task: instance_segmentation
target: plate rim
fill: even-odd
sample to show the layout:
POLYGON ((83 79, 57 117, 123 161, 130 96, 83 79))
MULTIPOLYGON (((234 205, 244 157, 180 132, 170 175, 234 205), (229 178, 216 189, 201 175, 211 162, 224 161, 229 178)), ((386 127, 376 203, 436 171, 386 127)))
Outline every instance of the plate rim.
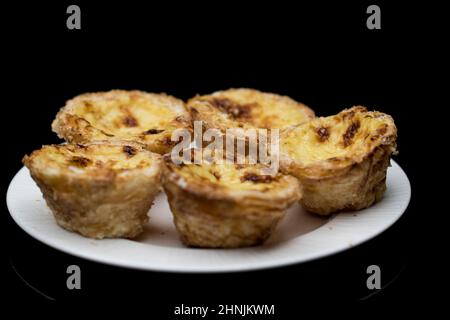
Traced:
MULTIPOLYGON (((94 257, 91 252, 80 252, 80 248, 66 247, 57 241, 50 239, 35 231, 15 214, 11 208, 12 198, 12 192, 15 181, 23 172, 29 170, 24 166, 13 177, 8 187, 6 196, 7 208, 14 222, 25 232, 33 238, 61 252, 94 262, 131 269, 171 273, 225 273, 250 271, 281 267, 303 263, 333 255, 355 247, 368 241, 378 236, 387 230, 401 218, 409 205, 411 197, 411 185, 408 177, 404 171, 398 163, 391 159, 391 168, 388 169, 388 174, 395 167, 404 179, 404 183, 406 190, 401 207, 393 218, 387 223, 377 230, 373 231, 368 235, 362 237, 348 246, 342 246, 337 249, 321 252, 304 257, 295 255, 276 259, 263 260, 260 264, 253 264, 237 263, 234 265, 216 266, 201 266, 165 265, 162 268, 161 264, 145 265, 135 262, 127 262, 111 259, 107 257, 98 256, 94 257)), ((216 249, 184 248, 164 247, 164 250, 174 251, 179 250, 187 251, 188 250, 198 250, 211 252, 248 251, 263 250, 264 247, 255 247, 235 249, 216 249)), ((310 232, 284 242, 295 246, 295 240, 309 236, 318 230, 325 228, 332 222, 342 222, 339 214, 328 222, 316 229, 310 232)), ((98 240, 85 238, 77 234, 62 230, 83 239, 83 241, 108 242, 132 243, 138 247, 143 244, 138 242, 126 239, 110 239, 98 240)), ((362 210, 350 213, 353 214, 358 213, 362 210)))

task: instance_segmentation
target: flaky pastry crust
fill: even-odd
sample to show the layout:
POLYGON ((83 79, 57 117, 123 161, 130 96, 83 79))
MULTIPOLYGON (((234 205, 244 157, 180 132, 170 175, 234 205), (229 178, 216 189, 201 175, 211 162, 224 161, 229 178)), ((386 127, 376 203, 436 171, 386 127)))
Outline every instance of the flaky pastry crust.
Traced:
POLYGON ((206 129, 211 128, 220 130, 224 132, 228 129, 233 128, 264 128, 266 129, 277 128, 281 129, 289 126, 299 124, 314 118, 314 112, 306 106, 286 96, 282 96, 275 94, 262 92, 254 89, 238 88, 240 89, 230 89, 222 91, 218 91, 208 95, 197 96, 189 100, 187 104, 192 120, 203 121, 206 129))
POLYGON ((251 246, 260 244, 268 238, 285 214, 287 208, 300 199, 301 195, 301 189, 297 180, 291 176, 279 174, 273 176, 265 175, 263 169, 258 165, 237 165, 232 163, 220 164, 211 163, 174 165, 169 158, 163 164, 163 186, 169 200, 170 207, 174 217, 174 222, 183 242, 187 245, 196 247, 227 248, 251 246))
POLYGON ((150 152, 141 145, 131 142, 122 142, 100 141, 84 144, 47 145, 35 151, 29 156, 25 156, 23 160, 40 189, 58 224, 65 229, 79 233, 84 236, 98 239, 120 237, 132 238, 141 233, 144 225, 148 219, 148 212, 159 189, 160 182, 161 156, 150 152))
POLYGON ((172 132, 179 128, 191 128, 190 117, 182 101, 166 94, 157 94, 138 91, 113 90, 108 92, 88 93, 82 94, 66 102, 65 106, 60 110, 52 124, 53 131, 57 133, 59 137, 73 143, 83 143, 100 140, 123 140, 139 142, 145 145, 150 151, 162 154, 169 153, 175 143, 171 139, 172 132))
POLYGON ((370 112, 364 107, 359 106, 344 110, 338 114, 333 116, 315 119, 305 124, 288 128, 281 133, 281 154, 280 158, 282 170, 296 176, 300 181, 303 187, 303 197, 301 201, 304 206, 309 211, 324 215, 343 210, 359 210, 367 207, 380 200, 386 188, 386 172, 390 162, 391 154, 396 151, 396 144, 397 130, 393 120, 389 115, 379 112, 370 112))

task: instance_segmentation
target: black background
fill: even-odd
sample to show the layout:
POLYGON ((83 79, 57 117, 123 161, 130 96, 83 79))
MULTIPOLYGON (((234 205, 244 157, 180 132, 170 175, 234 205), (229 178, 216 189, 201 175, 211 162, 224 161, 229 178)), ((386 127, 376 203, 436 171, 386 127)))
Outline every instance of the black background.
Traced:
POLYGON ((4 88, 2 111, 4 135, 2 186, 5 193, 10 180, 21 167, 21 157, 44 144, 60 142, 49 126, 57 111, 66 100, 80 93, 116 89, 139 89, 151 92, 164 92, 186 99, 196 94, 234 87, 248 87, 287 95, 310 106, 319 116, 332 114, 352 105, 363 105, 391 114, 396 121, 399 133, 398 146, 400 153, 395 158, 409 176, 413 192, 410 207, 397 223, 377 238, 348 251, 310 263, 262 271, 213 275, 170 274, 136 271, 97 264, 58 252, 29 237, 10 218, 5 204, 2 212, 3 238, 6 271, 5 284, 9 299, 42 303, 69 302, 83 300, 138 301, 159 318, 169 317, 177 304, 275 304, 277 318, 290 319, 289 315, 315 302, 325 305, 341 300, 361 303, 390 302, 421 305, 426 296, 433 297, 433 293, 422 288, 435 281, 421 266, 436 264, 437 275, 442 271, 429 253, 422 234, 427 225, 418 219, 430 208, 426 202, 426 187, 422 184, 425 174, 420 166, 422 158, 416 147, 426 139, 417 129, 417 123, 428 115, 416 111, 425 107, 420 94, 427 79, 422 72, 429 68, 430 60, 424 57, 430 37, 421 17, 429 15, 428 8, 376 2, 382 9, 382 30, 366 29, 366 9, 370 2, 339 4, 316 2, 312 5, 277 2, 168 2, 145 5, 130 1, 114 4, 107 2, 94 4, 77 0, 82 12, 82 30, 66 30, 66 7, 73 3, 27 4, 20 3, 4 8, 3 17, 4 88), (383 290, 374 294, 366 288, 366 267, 372 264, 381 266, 383 290), (78 264, 82 271, 82 291, 66 290, 66 266, 78 264))

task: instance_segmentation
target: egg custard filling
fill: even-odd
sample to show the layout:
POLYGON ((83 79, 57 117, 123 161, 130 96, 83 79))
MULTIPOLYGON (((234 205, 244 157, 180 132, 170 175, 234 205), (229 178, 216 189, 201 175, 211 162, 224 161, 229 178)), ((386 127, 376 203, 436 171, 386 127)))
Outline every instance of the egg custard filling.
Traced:
POLYGON ((299 124, 314 118, 314 112, 306 106, 286 96, 282 96, 250 89, 232 89, 211 93, 213 94, 197 96, 189 100, 187 104, 193 120, 205 121, 207 128, 215 128, 223 131, 229 128, 262 128, 266 129, 275 128, 284 128, 292 125, 299 124))
POLYGON ((67 102, 65 107, 61 109, 52 125, 53 130, 62 138, 70 142, 80 143, 98 140, 127 140, 139 142, 145 144, 150 151, 162 154, 169 152, 173 145, 171 138, 172 133, 176 128, 190 128, 190 117, 182 101, 164 94, 155 94, 138 91, 130 91, 115 90, 107 92, 82 94, 67 102))

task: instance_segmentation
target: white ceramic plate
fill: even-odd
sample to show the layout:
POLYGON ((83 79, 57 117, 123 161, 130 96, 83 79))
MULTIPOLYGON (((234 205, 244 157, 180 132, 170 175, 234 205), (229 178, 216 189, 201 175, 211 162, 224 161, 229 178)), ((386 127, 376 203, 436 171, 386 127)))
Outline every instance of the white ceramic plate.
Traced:
POLYGON ((95 240, 86 238, 58 227, 37 186, 31 178, 27 169, 23 167, 11 181, 7 195, 7 204, 12 217, 23 230, 38 240, 54 248, 79 257, 103 263, 130 268, 175 272, 227 272, 260 269, 304 262, 322 257, 348 249, 374 237, 388 228, 403 214, 409 202, 411 190, 407 176, 399 166, 392 160, 392 167, 388 169, 387 190, 382 201, 367 209, 355 212, 342 213, 329 218, 322 218, 306 212, 298 205, 293 206, 270 239, 263 246, 239 249, 198 249, 184 247, 180 241, 172 222, 172 216, 168 206, 166 197, 162 192, 157 198, 150 212, 150 220, 143 235, 134 240, 117 239, 95 240))

